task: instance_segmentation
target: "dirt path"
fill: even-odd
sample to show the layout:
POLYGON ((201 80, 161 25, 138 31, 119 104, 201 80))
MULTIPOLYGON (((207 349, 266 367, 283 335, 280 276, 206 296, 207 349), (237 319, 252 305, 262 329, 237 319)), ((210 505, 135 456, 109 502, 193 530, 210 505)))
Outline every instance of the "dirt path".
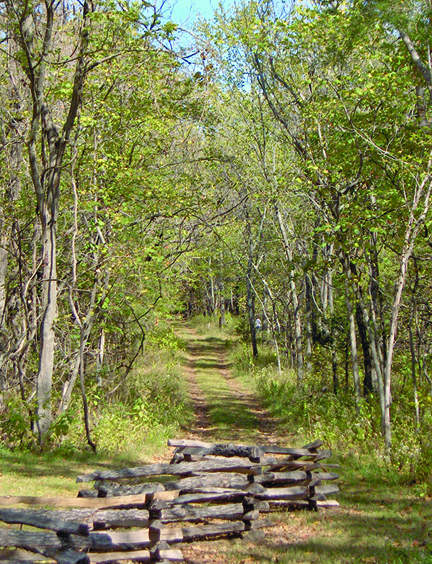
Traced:
POLYGON ((277 423, 262 406, 255 395, 242 384, 233 374, 228 358, 226 342, 223 338, 203 336, 191 328, 184 326, 177 332, 187 343, 185 375, 189 385, 189 394, 194 407, 195 421, 186 438, 212 442, 245 442, 253 444, 269 444, 278 442, 277 431, 277 423))
MULTIPOLYGON (((181 326, 177 332, 186 342, 186 360, 184 372, 189 388, 189 393, 195 415, 194 423, 188 432, 182 434, 182 438, 211 442, 232 442, 240 444, 289 444, 289 437, 282 437, 278 431, 278 423, 259 402, 257 397, 234 376, 227 352, 227 343, 224 339, 212 336, 204 336, 188 326, 181 326)), ((185 561, 191 564, 209 563, 218 564, 226 564, 239 561, 230 557, 233 540, 220 540, 181 545, 185 561)), ((276 526, 267 533, 267 543, 280 544, 287 532, 276 526)), ((240 541, 252 552, 256 551, 253 544, 240 541)), ((256 559, 247 559, 240 562, 252 562, 256 559)))
MULTIPOLYGON (((307 564, 395 564, 413 562, 432 564, 432 550, 430 546, 430 498, 414 496, 412 487, 395 480, 393 485, 388 475, 389 469, 381 470, 372 468, 367 464, 362 468, 356 459, 347 462, 342 458, 339 501, 342 507, 317 512, 299 511, 273 511, 265 516, 274 521, 274 526, 266 530, 265 539, 255 543, 246 540, 226 539, 180 545, 186 561, 190 564, 251 564, 256 563, 307 564)), ((229 362, 227 342, 222 337, 206 335, 182 325, 179 332, 187 344, 185 363, 185 373, 196 415, 194 423, 189 430, 183 431, 182 437, 211 442, 233 442, 247 444, 265 444, 274 443, 284 446, 298 446, 299 437, 282 432, 283 426, 270 417, 241 379, 235 378, 229 362)), ((315 435, 310 440, 323 438, 315 435)))

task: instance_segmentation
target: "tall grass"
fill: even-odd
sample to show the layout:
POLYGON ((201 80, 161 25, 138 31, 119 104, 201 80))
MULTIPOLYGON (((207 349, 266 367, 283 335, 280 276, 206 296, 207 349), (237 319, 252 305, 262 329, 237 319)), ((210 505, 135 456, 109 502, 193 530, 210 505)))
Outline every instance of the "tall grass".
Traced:
MULTIPOLYGON (((166 440, 181 426, 186 425, 191 416, 191 409, 183 380, 180 354, 183 344, 168 325, 159 324, 148 336, 144 353, 128 376, 122 380, 116 379, 112 382, 105 382, 99 387, 90 375, 85 383, 90 411, 90 423, 92 440, 96 443, 98 451, 111 455, 128 453, 132 456, 152 451, 166 444, 166 440)), ((55 419, 46 449, 72 455, 87 447, 82 411, 82 401, 78 386, 70 406, 66 413, 55 419)), ((28 406, 24 405, 18 398, 11 396, 6 402, 0 413, 0 433, 6 448, 14 450, 37 450, 36 438, 31 431, 28 406)))
POLYGON ((379 398, 375 395, 362 400, 357 411, 352 389, 341 388, 337 395, 322 383, 327 379, 315 371, 306 374, 303 389, 297 387, 297 376, 294 370, 285 368, 280 376, 277 370, 275 354, 271 347, 263 346, 257 359, 252 358, 250 347, 240 343, 233 352, 234 367, 238 376, 249 379, 271 414, 278 417, 286 429, 307 441, 319 438, 332 450, 370 462, 375 468, 384 468, 386 472, 396 472, 401 480, 422 483, 428 492, 432 493, 432 441, 430 433, 432 426, 431 410, 425 405, 420 429, 416 430, 409 390, 395 388, 392 410, 393 414, 393 449, 390 459, 385 454, 381 431, 379 398))

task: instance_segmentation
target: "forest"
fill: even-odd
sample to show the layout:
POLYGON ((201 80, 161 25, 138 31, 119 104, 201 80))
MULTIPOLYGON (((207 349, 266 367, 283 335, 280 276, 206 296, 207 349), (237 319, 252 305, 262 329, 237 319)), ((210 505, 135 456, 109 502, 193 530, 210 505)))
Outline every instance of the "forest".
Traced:
POLYGON ((235 333, 239 341, 236 363, 252 373, 270 408, 281 404, 293 422, 319 430, 331 444, 343 444, 348 449, 373 449, 377 456, 430 484, 432 471, 432 312, 431 308, 432 72, 430 40, 432 9, 431 0, 315 0, 309 1, 243 0, 186 30, 169 17, 169 6, 141 0, 0 0, 0 433, 5 449, 51 450, 60 446, 100 448, 111 435, 110 449, 126 429, 140 431, 169 423, 181 425, 186 409, 173 352, 181 346, 172 324, 198 317, 235 333))

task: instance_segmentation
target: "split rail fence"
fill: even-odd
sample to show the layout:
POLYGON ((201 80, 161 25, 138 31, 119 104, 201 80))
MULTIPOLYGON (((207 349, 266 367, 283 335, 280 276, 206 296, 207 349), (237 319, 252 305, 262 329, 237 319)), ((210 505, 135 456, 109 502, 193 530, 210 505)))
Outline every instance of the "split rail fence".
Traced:
POLYGON ((338 502, 326 497, 339 491, 334 482, 339 476, 332 471, 337 465, 327 463, 332 453, 328 450, 318 450, 324 443, 316 441, 299 449, 274 446, 247 446, 228 444, 221 445, 184 440, 169 440, 168 445, 176 447, 170 463, 151 464, 140 467, 98 471, 76 477, 79 483, 95 482, 93 489, 82 489, 76 498, 0 497, 0 505, 38 505, 52 508, 0 509, 0 521, 10 526, 0 530, 0 562, 18 563, 54 560, 60 564, 110 563, 125 560, 147 562, 174 562, 184 560, 181 551, 171 547, 177 543, 227 536, 243 536, 255 541, 263 537, 263 529, 272 526, 272 521, 261 516, 275 507, 295 507, 314 509, 337 506, 338 502), (21 530, 15 529, 10 525, 21 525, 21 530), (24 525, 33 529, 22 530, 24 525))

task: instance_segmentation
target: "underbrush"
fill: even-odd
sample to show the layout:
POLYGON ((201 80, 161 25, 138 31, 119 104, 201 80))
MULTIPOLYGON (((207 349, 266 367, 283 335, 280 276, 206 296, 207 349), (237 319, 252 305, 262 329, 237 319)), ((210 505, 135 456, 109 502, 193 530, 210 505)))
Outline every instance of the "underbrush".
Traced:
MULTIPOLYGON (((89 408, 89 418, 91 439, 96 444, 98 452, 113 456, 119 454, 135 456, 143 452, 151 453, 165 445, 167 439, 179 428, 186 425, 192 415, 183 380, 180 362, 180 354, 183 344, 168 326, 158 326, 148 337, 145 352, 133 369, 123 380, 107 381, 98 386, 90 374, 86 382, 86 391, 89 408)), ((63 455, 76 455, 83 450, 88 450, 84 424, 82 402, 79 387, 77 384, 71 404, 66 412, 55 418, 44 450, 63 455)), ((31 417, 36 405, 27 406, 16 396, 11 395, 6 401, 0 414, 0 433, 6 446, 13 451, 25 451, 38 450, 36 437, 31 428, 31 417)), ((58 402, 60 398, 53 398, 53 405, 58 402)))
POLYGON ((423 403, 422 419, 420 429, 416 430, 410 391, 394 389, 392 412, 392 434, 393 446, 391 458, 386 456, 381 435, 381 420, 379 398, 374 395, 362 400, 357 411, 353 390, 342 387, 336 396, 323 382, 323 378, 315 372, 305 373, 303 389, 298 389, 296 371, 285 368, 280 376, 277 369, 275 352, 269 347, 262 346, 258 358, 254 359, 248 346, 240 343, 232 356, 237 376, 250 379, 271 414, 279 418, 283 426, 306 442, 319 438, 336 453, 344 453, 353 461, 361 459, 363 464, 369 465, 380 475, 393 476, 406 482, 422 484, 425 492, 432 493, 432 440, 430 434, 432 426, 432 414, 426 398, 423 403))

